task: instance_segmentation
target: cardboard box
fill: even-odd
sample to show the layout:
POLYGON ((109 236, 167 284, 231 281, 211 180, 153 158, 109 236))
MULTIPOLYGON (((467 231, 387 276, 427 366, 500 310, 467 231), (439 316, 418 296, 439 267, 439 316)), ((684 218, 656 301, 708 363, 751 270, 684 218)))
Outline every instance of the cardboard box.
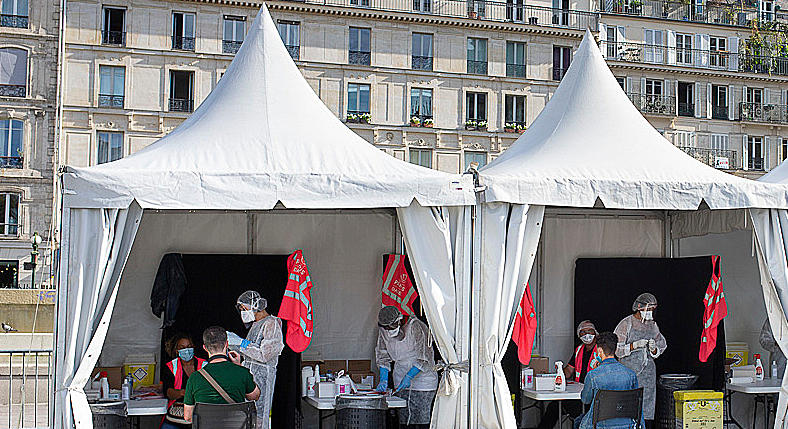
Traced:
POLYGON ((371 372, 371 360, 348 360, 347 368, 351 374, 356 373, 367 372, 371 372))
POLYGON ((98 373, 102 371, 107 371, 109 385, 111 389, 119 389, 122 387, 123 373, 123 367, 95 367, 91 375, 91 380, 98 373))
POLYGON ((723 425, 723 393, 707 390, 698 390, 694 391, 678 391, 674 392, 675 405, 675 420, 677 429, 722 429, 723 425))
POLYGON ((541 375, 534 377, 534 387, 536 391, 555 391, 555 375, 541 375))
POLYGON ((534 370, 534 374, 546 374, 554 372, 554 368, 551 368, 549 364, 549 357, 532 357, 530 361, 528 366, 534 370))
POLYGON ((330 370, 333 374, 339 373, 337 372, 341 370, 347 372, 347 360, 327 360, 320 364, 320 370, 323 375, 330 370))
POLYGON ((334 382, 321 382, 317 384, 317 396, 320 398, 332 398, 336 396, 335 392, 336 390, 336 386, 334 382))

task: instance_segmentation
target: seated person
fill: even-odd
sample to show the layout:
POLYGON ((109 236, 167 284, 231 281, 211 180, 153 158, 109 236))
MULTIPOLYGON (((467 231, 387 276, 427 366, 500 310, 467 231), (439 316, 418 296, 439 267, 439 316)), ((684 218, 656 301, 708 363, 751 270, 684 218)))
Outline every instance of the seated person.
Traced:
MULTIPOLYGON (((593 429, 592 417, 594 398, 598 390, 630 390, 638 388, 637 376, 633 371, 621 364, 615 358, 615 352, 617 347, 618 339, 616 335, 610 332, 604 332, 596 336, 596 349, 598 358, 601 362, 597 368, 587 374, 581 396, 582 403, 590 404, 589 411, 579 419, 575 420, 575 429, 593 429)), ((602 421, 597 424, 597 428, 616 429, 632 428, 634 423, 630 420, 621 418, 602 421)), ((641 427, 645 427, 641 417, 641 427)))
MULTIPOLYGON (((161 377, 165 394, 168 399, 168 410, 177 401, 182 401, 185 393, 185 389, 188 379, 193 373, 207 364, 207 361, 195 356, 193 342, 190 336, 184 333, 177 333, 168 339, 165 345, 165 349, 172 359, 165 364, 166 370, 162 370, 161 377)), ((187 428, 191 426, 174 423, 169 421, 163 420, 161 429, 170 429, 187 428)))
MULTIPOLYGON (((232 400, 238 403, 248 400, 255 401, 260 397, 260 390, 254 382, 252 375, 248 369, 240 365, 240 355, 236 352, 231 352, 228 356, 228 342, 225 328, 213 326, 206 329, 203 334, 203 347, 209 356, 208 363, 203 369, 213 378, 232 400)), ((197 370, 188 380, 184 400, 184 420, 192 422, 194 407, 197 403, 222 404, 227 403, 216 389, 197 370)))

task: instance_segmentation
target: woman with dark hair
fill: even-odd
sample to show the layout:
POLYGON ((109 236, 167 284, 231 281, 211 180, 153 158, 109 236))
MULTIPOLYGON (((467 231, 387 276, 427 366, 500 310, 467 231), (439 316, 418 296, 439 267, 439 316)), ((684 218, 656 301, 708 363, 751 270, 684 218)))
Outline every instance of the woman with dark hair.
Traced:
POLYGON ((165 344, 165 350, 172 359, 166 363, 166 369, 161 370, 161 380, 163 384, 164 393, 168 399, 168 413, 161 426, 162 429, 190 428, 191 424, 183 424, 175 423, 182 419, 183 402, 187 380, 193 373, 207 364, 205 360, 194 356, 194 345, 190 335, 179 333, 170 337, 165 344))

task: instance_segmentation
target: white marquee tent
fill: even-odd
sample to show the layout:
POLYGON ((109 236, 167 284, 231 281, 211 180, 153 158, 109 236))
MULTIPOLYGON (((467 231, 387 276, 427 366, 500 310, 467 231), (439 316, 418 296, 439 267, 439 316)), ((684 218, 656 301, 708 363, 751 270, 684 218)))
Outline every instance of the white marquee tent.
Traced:
MULTIPOLYGON (((397 249, 397 219, 411 253, 422 303, 439 347, 450 364, 460 362, 454 338, 462 334, 462 290, 468 290, 469 277, 462 263, 454 273, 453 254, 467 254, 457 237, 468 237, 470 229, 456 230, 476 200, 470 176, 449 175, 393 159, 346 128, 325 106, 308 85, 286 51, 265 5, 253 24, 240 51, 216 87, 195 113, 173 132, 138 153, 112 163, 86 168, 67 168, 63 175, 62 244, 56 321, 55 428, 92 428, 89 407, 83 389, 99 359, 121 359, 118 353, 158 350, 160 330, 146 303, 157 264, 164 253, 285 253, 303 247, 315 284, 315 347, 319 356, 330 358, 340 334, 320 332, 320 326, 337 320, 335 313, 352 301, 355 310, 344 312, 364 349, 371 352, 380 286, 380 256, 397 249), (354 293, 353 300, 341 296, 347 290, 354 293), (369 308, 356 309, 366 299, 369 308)), ((451 370, 448 403, 456 407, 461 376, 451 370)), ((449 423, 463 418, 457 410, 445 413, 449 423)), ((347 350, 356 351, 355 344, 343 344, 347 350)))
MULTIPOLYGON (((480 184, 486 187, 481 205, 481 222, 476 233, 483 238, 479 255, 480 275, 474 276, 475 290, 480 290, 480 305, 472 310, 481 316, 471 329, 480 336, 479 360, 471 363, 472 384, 495 392, 494 396, 478 398, 471 405, 478 404, 478 427, 514 427, 514 416, 500 363, 510 337, 515 315, 539 245, 546 206, 557 206, 567 210, 597 207, 630 211, 689 211, 699 209, 704 203, 713 210, 788 208, 788 194, 785 187, 756 182, 730 175, 702 164, 672 145, 651 126, 634 107, 608 68, 591 34, 587 32, 567 73, 550 101, 525 133, 503 154, 480 171, 480 184)), ((768 254, 779 246, 759 235, 759 251, 766 255, 773 276, 762 275, 763 293, 772 326, 786 327, 785 314, 779 303, 774 285, 788 276, 774 274, 774 268, 785 270, 785 258, 774 264, 768 254)), ((564 322, 573 309, 555 308, 539 322, 543 326, 564 322)), ((583 246, 582 235, 571 238, 564 248, 583 246)), ((784 388, 780 398, 781 424, 788 391, 784 388)))

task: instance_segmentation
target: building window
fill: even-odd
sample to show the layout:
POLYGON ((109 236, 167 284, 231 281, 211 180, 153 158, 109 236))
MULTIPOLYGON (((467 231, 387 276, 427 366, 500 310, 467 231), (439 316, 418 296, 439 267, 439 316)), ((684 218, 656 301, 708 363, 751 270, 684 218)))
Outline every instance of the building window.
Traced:
POLYGON ((117 66, 99 66, 100 84, 98 103, 100 107, 120 108, 124 108, 125 74, 125 67, 117 66))
POLYGON ((0 96, 13 97, 26 97, 27 72, 27 51, 19 48, 0 48, 0 96))
POLYGON ((715 37, 711 36, 709 40, 709 65, 712 67, 727 68, 728 63, 727 40, 725 37, 715 37))
POLYGON ((568 70, 571 60, 571 48, 562 46, 553 46, 553 80, 560 81, 568 70))
POLYGON ((645 94, 652 96, 661 96, 663 92, 663 81, 661 80, 645 79, 645 94))
POLYGON ((696 147, 696 136, 695 132, 689 131, 675 131, 674 134, 673 145, 680 147, 689 147, 693 148, 696 147))
POLYGON ((191 51, 195 51, 195 15, 191 13, 174 12, 172 16, 172 49, 191 51))
POLYGON ((644 29, 644 41, 645 43, 643 56, 646 63, 655 63, 660 64, 664 62, 664 34, 662 30, 644 29))
POLYGON ((525 116, 525 111, 526 101, 524 95, 512 95, 510 94, 505 96, 505 122, 504 126, 506 131, 523 131, 526 129, 525 116))
POLYGON ((0 168, 23 168, 23 122, 19 120, 8 119, 6 120, 0 120, 0 168))
POLYGON ((747 88, 746 97, 746 102, 758 105, 763 104, 763 89, 759 88, 747 88))
POLYGON ((117 132, 97 132, 98 142, 97 164, 101 164, 117 160, 123 157, 123 152, 122 148, 123 144, 123 133, 117 132))
POLYGON ((781 162, 785 161, 788 157, 788 138, 780 138, 780 162, 781 162))
POLYGON ((193 88, 194 72, 190 71, 184 71, 170 70, 170 89, 169 112, 192 112, 194 107, 193 88))
POLYGON ((18 276, 19 262, 12 260, 5 260, 0 262, 0 289, 5 289, 12 288, 14 289, 19 287, 18 282, 18 276))
POLYGON ((125 17, 126 9, 106 7, 103 10, 102 44, 109 45, 125 46, 125 17))
POLYGON ((416 70, 422 70, 433 71, 433 46, 433 34, 413 33, 412 38, 412 68, 416 70))
POLYGON ((428 168, 432 168, 432 150, 428 149, 410 149, 409 154, 409 162, 415 164, 428 168))
POLYGON ((487 40, 478 38, 467 38, 467 73, 472 74, 487 75, 487 40))
POLYGON ((278 23, 278 29, 283 42, 292 59, 298 60, 300 55, 300 27, 298 22, 286 21, 280 21, 278 23))
POLYGON ((747 166, 749 170, 764 170, 764 160, 763 137, 753 136, 748 137, 748 155, 747 166))
POLYGON ((486 165, 487 161, 487 152, 478 152, 466 151, 464 154, 464 170, 462 171, 467 171, 471 163, 477 163, 477 168, 480 168, 486 165))
POLYGON ((711 152, 711 156, 713 156, 713 167, 721 169, 731 169, 735 164, 734 152, 729 151, 729 136, 726 134, 711 134, 711 141, 710 146, 711 152))
POLYGON ((678 82, 678 115, 681 116, 691 117, 695 115, 694 83, 682 82, 678 82))
POLYGON ((719 151, 729 151, 729 136, 726 134, 711 134, 711 141, 710 146, 712 150, 719 151))
POLYGON ((618 58, 618 28, 615 26, 607 26, 606 31, 606 47, 607 45, 606 53, 608 58, 618 58))
POLYGON ((369 6, 369 0, 350 0, 350 4, 354 6, 370 7, 369 6))
POLYGON ((712 85, 712 119, 719 119, 728 120, 728 95, 727 93, 728 87, 721 85, 712 85))
POLYGON ((487 127, 486 93, 468 92, 466 95, 466 129, 473 130, 485 130, 487 127))
POLYGON ((369 28, 362 28, 350 27, 349 32, 349 64, 366 65, 371 65, 371 53, 370 49, 371 31, 369 28))
POLYGON ((367 123, 371 120, 370 110, 370 85, 366 84, 348 83, 348 90, 347 117, 347 122, 367 123))
POLYGON ((770 21, 774 20, 775 16, 775 10, 774 1, 768 0, 761 0, 758 2, 760 5, 761 21, 770 21))
POLYGON ((238 52, 243 42, 245 34, 245 18, 236 16, 224 16, 223 34, 222 49, 223 53, 234 54, 238 52))
POLYGON ((0 213, 3 217, 0 226, 0 235, 5 236, 18 236, 19 220, 19 214, 20 194, 4 192, 5 193, 0 193, 0 213))
POLYGON ((2 9, 0 17, 0 26, 6 27, 23 28, 28 28, 28 0, 2 0, 2 9))
POLYGON ((525 43, 521 42, 514 42, 508 41, 506 47, 506 76, 513 77, 526 77, 525 52, 525 43))
POLYGON ((616 77, 616 80, 622 90, 626 92, 626 77, 616 77))
POLYGON ((412 88, 411 91, 411 111, 410 124, 416 126, 432 126, 433 122, 432 105, 432 89, 412 88))
POLYGON ((690 34, 676 34, 676 58, 675 60, 677 64, 689 65, 693 64, 692 45, 693 36, 690 34))
POLYGON ((426 12, 430 12, 431 10, 431 0, 413 0, 413 10, 415 11, 426 12))

